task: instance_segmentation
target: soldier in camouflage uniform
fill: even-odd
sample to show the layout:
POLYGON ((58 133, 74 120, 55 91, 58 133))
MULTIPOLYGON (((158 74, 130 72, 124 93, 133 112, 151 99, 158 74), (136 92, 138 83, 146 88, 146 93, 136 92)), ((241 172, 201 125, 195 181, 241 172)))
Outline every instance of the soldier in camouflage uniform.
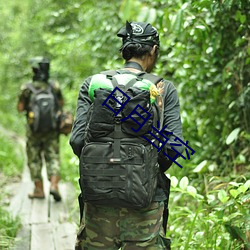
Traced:
MULTIPOLYGON (((168 210, 167 206, 170 186, 170 181, 165 179, 164 173, 173 163, 161 152, 165 150, 172 159, 177 153, 171 149, 170 143, 174 142, 175 136, 182 138, 182 126, 180 116, 180 107, 176 87, 170 82, 162 79, 162 102, 164 106, 163 121, 163 126, 166 126, 173 133, 159 154, 158 161, 162 176, 158 178, 160 180, 152 203, 147 208, 137 209, 110 206, 98 205, 94 205, 87 202, 84 203, 79 195, 79 202, 81 214, 81 225, 77 237, 75 250, 95 250, 99 249, 108 250, 137 250, 141 249, 156 250, 170 249, 170 240, 166 238, 166 225, 168 214, 168 210), (161 180, 165 185, 160 185, 161 180)), ((136 22, 128 23, 120 30, 117 35, 122 38, 123 43, 120 51, 125 61, 125 67, 117 71, 129 74, 139 74, 143 71, 149 73, 151 72, 156 62, 160 45, 158 31, 148 23, 136 22)), ((88 113, 91 103, 88 91, 92 77, 88 77, 83 83, 79 92, 77 105, 76 116, 70 138, 70 144, 75 154, 80 158, 82 149, 85 145, 84 138, 87 121, 88 113)), ((174 148, 180 153, 184 150, 183 146, 174 148)))
MULTIPOLYGON (((43 157, 46 165, 48 179, 49 179, 51 184, 50 191, 56 201, 61 201, 61 196, 58 189, 58 183, 60 179, 60 167, 59 144, 59 132, 56 130, 50 131, 47 133, 34 133, 30 127, 27 122, 26 130, 26 134, 27 140, 26 145, 26 149, 28 164, 32 181, 34 181, 35 187, 34 192, 28 195, 30 199, 36 198, 41 199, 45 197, 44 193, 42 176, 41 174, 43 163, 43 157)), ((52 87, 52 91, 55 96, 60 110, 63 106, 63 97, 58 83, 53 81, 53 82, 49 80, 49 63, 48 59, 40 57, 36 57, 31 60, 32 67, 34 75, 33 76, 32 86, 36 89, 45 89, 48 87, 48 83, 50 83, 52 87)), ((21 92, 18 98, 18 104, 17 106, 18 112, 26 112, 26 117, 28 112, 32 93, 27 84, 26 84, 21 87, 21 92)))

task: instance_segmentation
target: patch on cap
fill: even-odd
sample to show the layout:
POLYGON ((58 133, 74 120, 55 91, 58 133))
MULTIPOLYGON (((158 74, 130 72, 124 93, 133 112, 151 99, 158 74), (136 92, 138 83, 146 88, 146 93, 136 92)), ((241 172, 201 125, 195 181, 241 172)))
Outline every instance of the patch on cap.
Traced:
POLYGON ((133 34, 135 34, 139 35, 143 34, 144 30, 140 25, 135 23, 131 23, 132 28, 133 32, 133 34))

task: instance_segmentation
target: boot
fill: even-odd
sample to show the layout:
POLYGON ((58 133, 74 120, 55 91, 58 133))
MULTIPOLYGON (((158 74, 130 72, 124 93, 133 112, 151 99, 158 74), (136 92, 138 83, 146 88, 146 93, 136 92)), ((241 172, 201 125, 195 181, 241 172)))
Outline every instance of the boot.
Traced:
POLYGON ((58 183, 60 179, 60 177, 55 175, 54 175, 52 176, 51 176, 50 180, 51 184, 50 189, 50 194, 53 195, 55 201, 61 201, 61 196, 58 189, 58 183))
POLYGON ((32 194, 28 194, 28 197, 31 199, 37 198, 38 199, 44 199, 45 197, 44 191, 43 188, 43 182, 41 180, 37 180, 36 182, 35 180, 35 188, 33 193, 32 194))

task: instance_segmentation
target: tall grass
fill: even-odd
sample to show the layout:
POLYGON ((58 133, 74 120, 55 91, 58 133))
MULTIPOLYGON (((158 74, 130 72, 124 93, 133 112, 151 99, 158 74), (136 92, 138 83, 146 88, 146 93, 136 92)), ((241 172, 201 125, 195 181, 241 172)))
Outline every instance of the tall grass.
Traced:
POLYGON ((6 210, 1 207, 0 208, 0 249, 5 250, 10 249, 11 246, 13 242, 17 232, 20 226, 20 220, 17 218, 13 218, 6 210))
POLYGON ((20 225, 20 222, 18 218, 13 218, 9 213, 6 208, 8 204, 6 202, 6 195, 4 191, 4 187, 15 180, 16 180, 16 177, 20 177, 22 172, 23 164, 24 159, 23 152, 21 145, 16 141, 18 141, 18 137, 11 133, 9 133, 2 127, 1 128, 0 142, 1 140, 0 149, 0 174, 1 178, 0 183, 0 249, 9 249, 16 235, 18 229, 20 225))

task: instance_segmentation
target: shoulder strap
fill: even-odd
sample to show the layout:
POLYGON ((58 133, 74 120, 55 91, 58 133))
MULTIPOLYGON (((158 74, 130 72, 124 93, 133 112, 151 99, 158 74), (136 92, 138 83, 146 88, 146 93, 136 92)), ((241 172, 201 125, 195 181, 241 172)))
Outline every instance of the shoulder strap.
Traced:
MULTIPOLYGON (((157 76, 153 74, 147 73, 143 71, 136 75, 143 78, 144 79, 145 79, 149 80, 155 84, 156 84, 162 80, 163 80, 163 78, 159 76, 157 76)), ((120 74, 120 72, 115 70, 106 70, 108 71, 104 71, 100 73, 106 75, 109 77, 109 76, 111 77, 117 74, 120 74)))
POLYGON ((120 73, 115 70, 106 70, 108 71, 103 71, 99 73, 102 74, 103 74, 107 76, 108 77, 113 78, 111 77, 117 74, 118 74, 120 73))
POLYGON ((46 83, 48 84, 48 88, 51 88, 49 89, 54 91, 56 89, 55 84, 57 82, 50 80, 46 83))
POLYGON ((156 85, 158 85, 156 84, 164 79, 162 77, 151 74, 144 72, 140 72, 138 75, 138 76, 144 78, 142 79, 146 79, 152 82, 156 85))
MULTIPOLYGON (((127 83, 126 88, 127 90, 130 87, 132 87, 134 83, 138 80, 138 76, 140 78, 146 79, 152 82, 156 85, 161 81, 164 79, 162 77, 151 74, 144 72, 140 72, 134 79, 130 80, 131 81, 127 83)), ((120 72, 115 70, 109 70, 105 71, 102 71, 101 74, 103 74, 107 76, 107 77, 112 79, 113 76, 117 74, 120 74, 120 72)))
POLYGON ((35 94, 39 92, 32 84, 33 83, 29 83, 28 85, 27 83, 27 88, 33 93, 35 94))
MULTIPOLYGON (((41 89, 37 89, 31 84, 33 83, 29 83, 28 85, 27 83, 27 87, 30 91, 31 90, 32 93, 36 94, 42 91, 41 89)), ((47 91, 48 89, 49 91, 53 92, 53 87, 51 83, 48 83, 47 91)))

